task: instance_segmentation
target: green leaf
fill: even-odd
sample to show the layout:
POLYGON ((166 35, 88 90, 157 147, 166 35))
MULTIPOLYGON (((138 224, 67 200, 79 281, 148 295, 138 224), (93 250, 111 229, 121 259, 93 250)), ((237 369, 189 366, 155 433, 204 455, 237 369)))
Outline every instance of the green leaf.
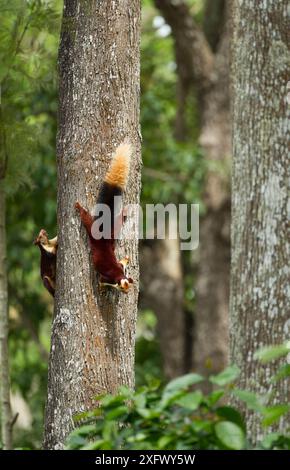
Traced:
POLYGON ((73 434, 75 435, 70 435, 68 442, 68 445, 70 449, 77 449, 81 447, 87 443, 86 439, 83 437, 79 435, 73 434))
POLYGON ((170 435, 166 435, 159 438, 159 439, 157 443, 158 449, 164 449, 171 443, 174 438, 174 436, 170 435))
POLYGON ((176 390, 178 391, 174 391, 163 393, 162 397, 156 409, 158 409, 160 412, 164 410, 168 407, 172 405, 174 403, 180 398, 184 396, 186 394, 185 391, 184 391, 176 390))
POLYGON ((118 407, 113 409, 106 413, 105 418, 106 420, 110 420, 113 421, 125 416, 128 414, 128 407, 126 406, 120 406, 118 407))
POLYGON ((290 364, 284 364, 284 365, 280 367, 277 373, 274 377, 271 378, 271 382, 274 383, 278 382, 278 381, 287 377, 290 377, 290 364))
POLYGON ((121 395, 112 395, 108 394, 101 399, 100 402, 103 408, 109 408, 116 405, 121 404, 123 404, 125 397, 121 395))
POLYGON ((73 420, 76 424, 79 421, 84 421, 94 417, 99 416, 103 414, 103 412, 102 408, 95 408, 94 410, 82 412, 77 414, 73 416, 73 420))
POLYGON ((271 433, 268 435, 264 437, 266 438, 263 439, 261 444, 264 449, 285 450, 290 450, 290 436, 286 434, 287 435, 283 435, 278 433, 271 433))
POLYGON ((217 389, 219 390, 215 390, 206 397, 205 398, 205 403, 210 407, 214 406, 224 395, 225 394, 224 390, 217 389))
POLYGON ((187 394, 176 401, 176 404, 182 407, 193 411, 197 409, 202 401, 203 397, 203 395, 201 391, 196 391, 187 394))
POLYGON ((132 435, 127 438, 127 442, 141 442, 145 440, 146 440, 147 436, 145 433, 141 432, 137 432, 137 434, 132 435))
POLYGON ((290 405, 275 405, 273 406, 264 408, 263 412, 264 418, 262 422, 263 426, 268 426, 279 420, 279 419, 282 415, 287 414, 290 410, 290 405))
POLYGON ((190 373, 178 378, 177 378, 173 380, 168 383, 164 390, 165 393, 180 390, 185 389, 194 384, 200 383, 200 382, 204 380, 204 377, 198 374, 194 373, 190 373))
POLYGON ((220 373, 216 375, 212 375, 209 379, 211 383, 221 386, 224 386, 236 380, 240 373, 240 369, 235 365, 228 367, 220 373))
POLYGON ((209 420, 203 419, 204 420, 196 419, 194 420, 193 420, 190 426, 192 430, 196 433, 198 433, 203 432, 212 434, 212 428, 213 422, 209 420))
POLYGON ((275 443, 279 438, 279 433, 270 433, 270 434, 264 437, 261 443, 262 447, 266 449, 272 449, 275 443))
POLYGON ((161 411, 152 409, 144 408, 145 409, 139 408, 138 407, 137 411, 139 415, 146 419, 153 419, 159 417, 161 413, 161 411))
POLYGON ((232 391, 233 395, 240 399, 241 401, 245 402, 248 408, 259 412, 263 411, 265 403, 265 397, 259 396, 253 392, 246 391, 244 390, 236 389, 232 391))
POLYGON ((79 427, 77 428, 72 431, 71 436, 86 436, 95 433, 96 429, 96 428, 95 424, 86 424, 79 427))
POLYGON ((99 439, 92 442, 91 442, 82 447, 82 450, 100 450, 98 449, 105 450, 110 450, 111 448, 110 442, 107 441, 103 439, 99 439))
POLYGON ((286 343, 281 345, 277 345, 264 347, 258 350, 254 355, 254 359, 258 359, 259 360, 263 363, 265 363, 278 359, 287 355, 290 351, 290 340, 286 343))
POLYGON ((140 394, 135 394, 133 398, 133 401, 136 407, 136 408, 140 408, 144 409, 146 405, 146 397, 145 393, 138 393, 140 394))
POLYGON ((168 383, 164 389, 160 403, 158 407, 159 411, 163 410, 185 394, 185 390, 191 385, 196 384, 204 380, 204 379, 200 374, 191 373, 175 379, 168 383))
POLYGON ((240 450, 244 449, 245 445, 245 435, 243 430, 238 426, 234 423, 229 421, 222 421, 216 424, 215 424, 214 428, 216 435, 218 439, 227 449, 236 450, 240 450))
POLYGON ((216 409, 216 414, 220 417, 225 419, 226 420, 234 423, 241 428, 244 432, 246 431, 246 427, 243 419, 241 415, 236 409, 229 406, 223 406, 216 409))
POLYGON ((128 387, 123 385, 119 387, 118 394, 123 397, 126 398, 131 398, 133 393, 132 389, 131 389, 128 387))

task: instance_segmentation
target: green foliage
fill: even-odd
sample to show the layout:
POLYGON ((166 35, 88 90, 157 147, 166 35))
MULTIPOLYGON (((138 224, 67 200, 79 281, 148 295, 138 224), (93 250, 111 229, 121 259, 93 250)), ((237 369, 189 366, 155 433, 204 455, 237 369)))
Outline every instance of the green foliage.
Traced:
POLYGON ((56 111, 57 105, 56 82, 56 62, 60 22, 61 1, 31 0, 24 2, 20 0, 0 0, 1 19, 0 30, 0 54, 1 118, 0 122, 1 140, 0 159, 4 160, 7 155, 7 169, 4 182, 7 198, 7 236, 10 328, 9 341, 12 394, 18 392, 28 405, 32 425, 22 429, 17 421, 14 428, 15 446, 37 448, 41 447, 44 402, 46 394, 47 364, 49 344, 51 300, 42 287, 39 275, 39 251, 31 244, 41 227, 45 227, 53 236, 56 231, 56 180, 55 157, 56 111))
POLYGON ((290 448, 290 436, 288 435, 284 435, 277 433, 270 433, 263 439, 261 445, 261 449, 268 450, 289 450, 290 448))
POLYGON ((75 419, 77 424, 85 421, 85 425, 75 429, 68 440, 68 449, 153 449, 157 450, 176 449, 182 450, 197 449, 244 449, 245 443, 244 426, 242 422, 242 418, 237 411, 228 406, 226 414, 221 412, 220 400, 225 396, 226 389, 222 390, 217 400, 212 398, 214 394, 204 395, 196 386, 205 379, 198 374, 192 373, 173 380, 163 387, 156 380, 134 392, 124 387, 120 388, 120 393, 114 396, 110 395, 97 397, 99 407, 91 412, 78 415, 75 419))
POLYGON ((156 377, 163 381, 163 375, 159 345, 156 335, 156 328, 157 320, 155 314, 150 310, 144 310, 139 313, 137 323, 137 334, 135 346, 135 355, 136 359, 135 364, 135 381, 137 386, 140 386, 156 377))
POLYGON ((214 384, 220 386, 224 386, 232 382, 239 376, 240 372, 239 368, 236 366, 229 366, 223 371, 217 375, 213 376, 210 377, 210 381, 214 384))
POLYGON ((200 196, 206 169, 202 153, 197 141, 198 137, 198 119, 194 97, 190 101, 187 112, 187 138, 182 142, 177 142, 174 133, 175 121, 177 109, 176 100, 176 68, 172 37, 168 35, 161 34, 162 24, 160 28, 154 24, 154 19, 159 16, 159 12, 149 5, 153 2, 146 2, 146 8, 143 12, 143 24, 141 52, 141 123, 143 140, 142 151, 144 164, 143 177, 142 202, 148 202, 157 201, 162 203, 173 202, 189 202, 201 203, 200 196))
MULTIPOLYGON (((46 394, 47 364, 52 306, 51 298, 43 288, 39 276, 39 252, 31 243, 40 228, 45 227, 52 237, 56 232, 56 182, 55 149, 57 95, 56 64, 62 2, 58 0, 0 0, 1 19, 0 34, 1 134, 5 134, 6 149, 1 148, 0 160, 9 155, 5 186, 8 197, 7 220, 10 332, 9 339, 12 392, 19 392, 28 405, 32 418, 30 429, 21 429, 15 424, 15 446, 23 448, 41 448, 44 401, 46 394)), ((68 445, 73 448, 151 448, 162 449, 181 448, 245 448, 245 424, 238 410, 224 404, 238 371, 233 367, 209 379, 218 388, 208 395, 204 395, 198 388, 203 378, 191 373, 164 386, 154 312, 147 311, 140 314, 136 347, 136 394, 123 388, 117 396, 99 397, 100 406, 93 413, 81 416, 77 423, 89 422, 75 430, 68 445)), ((199 125, 195 97, 191 96, 186 114, 187 138, 184 142, 177 142, 174 136, 176 109, 176 65, 174 61, 173 43, 170 36, 163 37, 152 21, 159 14, 152 6, 152 0, 145 0, 143 11, 141 90, 141 119, 144 165, 142 202, 199 202, 207 168, 197 141, 199 125)), ((235 389, 235 396, 259 412, 265 426, 278 421, 290 409, 284 404, 267 407, 267 397, 260 397, 235 389)), ((267 435, 259 447, 285 449, 290 447, 290 437, 274 433, 267 435)), ((192 312, 194 296, 192 275, 187 275, 185 281, 185 308, 192 312)), ((265 362, 287 352, 284 346, 271 351, 265 350, 257 355, 265 362)), ((272 379, 273 383, 290 375, 290 364, 283 364, 272 379)), ((200 19, 202 0, 189 0, 192 10, 200 19)))
POLYGON ((243 429, 239 426, 233 422, 229 421, 220 421, 215 426, 215 432, 217 437, 223 446, 227 449, 231 450, 235 450, 244 449, 245 445, 245 435, 243 429))
POLYGON ((254 359, 258 359, 263 363, 267 363, 273 360, 278 359, 285 356, 290 353, 290 341, 287 342, 287 343, 275 346, 272 346, 264 347, 257 351, 254 356, 254 359))
POLYGON ((37 97, 46 85, 54 82, 54 67, 51 67, 51 59, 54 59, 57 40, 55 36, 57 15, 49 2, 39 1, 24 2, 16 0, 10 2, 0 0, 1 18, 0 35, 1 41, 0 51, 1 71, 0 75, 1 97, 1 132, 3 136, 1 150, 1 159, 7 158, 7 169, 5 177, 5 187, 8 194, 14 194, 24 184, 33 185, 32 175, 36 168, 37 164, 36 156, 38 148, 38 138, 41 134, 43 129, 43 120, 36 115, 37 103, 37 97))
MULTIPOLYGON (((277 422, 290 412, 289 404, 266 405, 271 395, 260 396, 250 391, 236 389, 234 383, 239 375, 239 369, 235 366, 229 366, 219 374, 211 376, 209 380, 219 388, 206 395, 197 387, 206 380, 199 374, 191 373, 175 379, 164 386, 157 380, 153 380, 146 386, 141 387, 134 392, 122 386, 117 395, 101 395, 96 398, 98 406, 95 410, 75 416, 76 429, 70 435, 67 445, 67 449, 103 449, 173 450, 226 449, 231 450, 252 449, 251 438, 246 436, 246 424, 238 409, 228 404, 233 396, 245 403, 248 408, 260 416, 262 425, 266 428, 277 422)), ((257 449, 290 449, 290 428, 285 430, 285 434, 269 433, 257 444, 257 449)), ((267 359, 277 358, 275 345, 272 355, 267 349, 267 359)), ((284 356, 288 353, 285 348, 284 356)))

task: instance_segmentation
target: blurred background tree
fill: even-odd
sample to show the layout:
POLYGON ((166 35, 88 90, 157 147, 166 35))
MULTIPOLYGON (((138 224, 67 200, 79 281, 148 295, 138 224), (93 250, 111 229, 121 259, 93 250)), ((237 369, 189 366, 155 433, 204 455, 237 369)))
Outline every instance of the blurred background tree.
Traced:
POLYGON ((56 55, 59 31, 59 4, 39 1, 15 1, 1 1, 0 53, 1 59, 1 128, 5 136, 5 151, 7 155, 7 167, 2 186, 5 192, 6 199, 7 237, 10 335, 9 341, 12 395, 12 409, 19 414, 16 425, 16 445, 20 442, 22 447, 40 444, 44 398, 45 396, 51 303, 39 281, 39 255, 31 243, 40 226, 46 226, 49 231, 55 232, 55 178, 54 147, 56 124, 56 55), (19 431, 29 428, 29 433, 19 431))
MULTIPOLYGON (((227 229, 228 206, 227 166, 223 158, 228 151, 222 150, 217 158, 208 159, 208 144, 201 138, 212 121, 204 115, 212 115, 212 109, 199 102, 198 97, 205 84, 194 76, 192 32, 200 31, 205 50, 209 77, 215 77, 220 65, 223 71, 223 49, 224 2, 219 2, 222 8, 211 8, 216 2, 194 0, 179 2, 183 18, 191 31, 184 52, 189 54, 184 62, 178 52, 178 39, 183 42, 186 31, 174 26, 160 5, 171 7, 170 2, 143 0, 143 7, 141 57, 141 121, 143 140, 143 180, 142 203, 174 202, 198 203, 205 222, 202 228, 210 237, 210 243, 201 248, 200 253, 181 252, 175 240, 145 241, 140 244, 141 262, 141 285, 140 308, 136 354, 136 385, 143 385, 150 377, 171 378, 197 367, 210 371, 223 367, 227 350, 223 343, 223 336, 219 336, 222 346, 221 358, 216 366, 205 360, 207 354, 216 355, 216 343, 210 340, 205 341, 213 348, 208 352, 201 349, 205 332, 215 331, 216 325, 225 326, 227 311, 227 280, 229 243, 227 229), (209 171, 223 188, 213 206, 208 203, 209 171), (213 220, 218 221, 218 227, 211 225, 213 220), (210 264, 203 263, 206 256, 210 264), (199 268, 205 265, 206 273, 199 268)), ((41 443, 52 308, 52 301, 42 285, 39 275, 39 253, 31 243, 41 227, 46 228, 52 237, 56 232, 56 192, 55 147, 57 96, 57 54, 62 5, 61 0, 11 1, 0 0, 1 22, 0 36, 2 110, 9 154, 9 163, 5 180, 5 190, 7 197, 7 235, 10 333, 9 344, 11 365, 12 409, 20 413, 15 426, 15 446, 39 448, 41 443)), ((207 86, 207 100, 211 100, 215 91, 226 86, 223 78, 207 86)), ((225 143, 229 135, 220 134, 220 127, 216 135, 225 143)), ((221 113, 219 106, 214 115, 214 124, 221 113)))

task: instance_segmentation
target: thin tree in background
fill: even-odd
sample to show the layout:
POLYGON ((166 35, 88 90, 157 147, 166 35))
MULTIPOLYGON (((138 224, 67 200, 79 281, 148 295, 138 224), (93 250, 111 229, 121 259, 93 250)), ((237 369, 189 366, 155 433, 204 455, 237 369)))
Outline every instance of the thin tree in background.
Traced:
POLYGON ((140 268, 142 273, 141 282, 140 304, 141 308, 149 308, 153 310, 157 317, 157 333, 160 343, 160 351, 162 359, 162 369, 165 377, 169 380, 186 373, 185 362, 185 321, 183 309, 184 299, 182 272, 180 262, 180 248, 178 239, 172 239, 166 238, 162 240, 145 241, 140 248, 140 268))
POLYGON ((35 28, 41 30, 45 24, 38 18, 44 18, 51 11, 47 5, 43 6, 35 1, 28 4, 17 4, 0 1, 1 19, 0 33, 1 37, 0 109, 0 360, 1 378, 0 382, 1 392, 1 429, 2 445, 4 449, 11 449, 13 445, 12 433, 14 424, 18 415, 12 416, 10 400, 9 353, 8 344, 9 324, 8 283, 7 275, 6 214, 8 196, 16 194, 20 186, 29 185, 34 154, 34 146, 32 140, 32 134, 35 139, 35 130, 24 117, 19 104, 31 90, 31 80, 23 64, 27 58, 23 43, 32 22, 35 28))
MULTIPOLYGON (((233 13, 233 50, 232 65, 233 87, 233 132, 232 231, 231 310, 231 358, 241 369, 240 387, 264 394, 269 391, 269 379, 277 372, 277 364, 262 365, 252 357, 257 349, 262 346, 282 343, 289 338, 290 325, 289 262, 290 249, 287 216, 289 209, 289 152, 289 103, 287 99, 287 82, 289 78, 289 26, 287 22, 288 0, 255 2, 249 6, 246 2, 234 0, 233 13)), ((271 403, 289 403, 290 393, 286 381, 281 380, 274 386, 271 403)), ((254 443, 261 431, 257 414, 247 411, 246 418, 249 432, 254 443)))
POLYGON ((94 398, 98 393, 115 393, 120 385, 134 386, 134 352, 138 289, 138 240, 120 241, 120 255, 128 254, 130 258, 130 274, 134 280, 134 287, 128 295, 109 290, 101 291, 97 284, 96 275, 92 266, 87 237, 74 208, 76 200, 91 211, 96 203, 98 188, 110 162, 112 152, 126 137, 134 146, 129 185, 130 189, 125 196, 125 203, 138 203, 140 188, 139 68, 140 0, 126 0, 90 2, 64 0, 64 6, 59 59, 60 81, 59 128, 57 142, 58 188, 58 230, 59 242, 57 272, 57 284, 50 359, 45 425, 44 447, 50 449, 62 448, 68 434, 73 429, 73 414, 96 406, 94 398))
POLYGON ((197 24, 186 1, 154 0, 156 5, 171 28, 174 41, 177 70, 177 92, 178 108, 176 120, 175 133, 177 139, 183 141, 187 139, 186 112, 191 91, 196 95, 200 129, 199 142, 202 148, 209 168, 203 198, 206 208, 206 213, 200 221, 200 242, 196 272, 196 303, 195 308, 191 367, 206 375, 219 371, 227 364, 229 348, 228 333, 228 321, 230 254, 230 207, 229 174, 228 170, 231 150, 230 110, 229 97, 229 30, 227 24, 227 15, 228 3, 224 0, 215 1, 209 0, 205 2, 205 17, 203 28, 197 24))
POLYGON ((1 375, 0 380, 1 398, 1 437, 3 449, 6 450, 12 449, 12 416, 10 400, 10 388, 9 365, 8 336, 9 329, 8 322, 8 293, 7 270, 6 235, 6 198, 4 186, 4 182, 7 166, 8 156, 6 146, 6 138, 4 125, 2 117, 2 106, 0 109, 0 150, 1 154, 0 159, 0 363, 1 375))

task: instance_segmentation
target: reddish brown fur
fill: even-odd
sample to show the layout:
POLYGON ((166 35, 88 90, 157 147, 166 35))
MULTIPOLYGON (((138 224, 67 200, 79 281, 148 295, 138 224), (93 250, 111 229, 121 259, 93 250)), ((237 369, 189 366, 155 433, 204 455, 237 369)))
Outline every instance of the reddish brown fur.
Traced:
POLYGON ((75 206, 79 213, 83 223, 89 236, 90 244, 92 252, 93 263, 96 271, 100 273, 101 277, 100 282, 106 282, 110 284, 116 284, 122 279, 126 278, 123 267, 118 261, 115 255, 115 243, 114 239, 103 239, 105 238, 97 239, 93 238, 91 230, 94 220, 92 216, 77 202, 75 206))
POLYGON ((34 244, 38 246, 40 250, 41 254, 40 267, 40 272, 43 283, 46 288, 53 297, 55 294, 56 268, 57 238, 49 240, 46 232, 43 228, 39 233, 38 237, 35 239, 34 244), (50 249, 52 251, 46 251, 50 249))
MULTIPOLYGON (((107 239, 103 237, 99 239, 94 238, 92 232, 92 226, 96 217, 94 218, 77 202, 75 206, 79 213, 89 237, 94 267, 100 274, 100 283, 109 284, 124 292, 128 291, 129 287, 133 282, 132 278, 127 278, 123 264, 116 259, 115 250, 115 241, 122 226, 124 219, 124 212, 122 211, 116 216, 114 212, 115 206, 115 196, 120 196, 125 188, 128 179, 130 160, 132 150, 130 144, 124 143, 117 148, 112 160, 110 167, 105 177, 99 193, 98 204, 105 204, 111 211, 111 221, 113 226, 111 228, 111 238, 107 239)), ((124 262, 125 266, 128 263, 128 259, 124 262)))

